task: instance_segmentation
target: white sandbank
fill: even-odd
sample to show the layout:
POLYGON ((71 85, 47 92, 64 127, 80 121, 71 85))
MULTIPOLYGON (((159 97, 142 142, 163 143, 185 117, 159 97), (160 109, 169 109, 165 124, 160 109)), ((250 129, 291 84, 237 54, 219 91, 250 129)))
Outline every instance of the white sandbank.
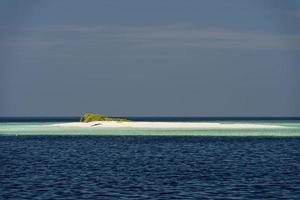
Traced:
POLYGON ((267 129, 288 128, 284 126, 274 125, 263 124, 247 123, 227 123, 205 122, 131 122, 126 122, 104 121, 96 121, 87 123, 79 122, 64 123, 54 124, 52 126, 60 127, 81 128, 145 128, 150 129, 148 128, 159 129, 267 129))

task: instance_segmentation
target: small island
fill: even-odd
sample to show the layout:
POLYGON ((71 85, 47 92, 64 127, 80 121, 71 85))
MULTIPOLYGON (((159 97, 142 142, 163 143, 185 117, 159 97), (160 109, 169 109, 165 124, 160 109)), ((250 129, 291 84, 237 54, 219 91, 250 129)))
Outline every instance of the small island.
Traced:
POLYGON ((104 115, 92 113, 86 113, 81 117, 80 122, 84 122, 87 123, 97 121, 110 121, 125 122, 129 122, 129 120, 125 118, 116 118, 108 117, 104 115))
POLYGON ((239 130, 248 129, 246 130, 253 129, 271 129, 286 128, 285 126, 279 125, 268 124, 258 123, 237 123, 207 122, 200 122, 202 121, 194 122, 174 122, 168 121, 170 122, 158 121, 131 121, 125 118, 119 118, 109 117, 104 115, 92 113, 86 113, 81 117, 80 122, 75 122, 52 124, 51 126, 61 127, 80 128, 124 128, 141 129, 139 128, 146 129, 171 129, 169 130, 178 129, 184 129, 207 130, 225 130, 232 129, 239 130))

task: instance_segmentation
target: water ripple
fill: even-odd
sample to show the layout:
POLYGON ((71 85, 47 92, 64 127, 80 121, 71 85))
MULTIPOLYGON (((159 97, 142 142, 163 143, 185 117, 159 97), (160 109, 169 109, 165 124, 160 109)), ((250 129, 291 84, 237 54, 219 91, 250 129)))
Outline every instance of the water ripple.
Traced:
POLYGON ((267 138, 205 137, 112 137, 74 136, 70 137, 58 136, 24 136, 20 137, 0 137, 0 198, 7 199, 134 199, 300 199, 300 138, 267 138))

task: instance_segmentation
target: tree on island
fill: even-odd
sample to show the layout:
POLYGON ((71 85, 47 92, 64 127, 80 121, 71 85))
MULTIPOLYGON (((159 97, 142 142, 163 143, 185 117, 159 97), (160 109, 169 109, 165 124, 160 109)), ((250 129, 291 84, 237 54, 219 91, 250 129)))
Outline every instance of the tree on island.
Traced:
POLYGON ((123 118, 114 118, 108 117, 104 115, 92 113, 86 113, 81 117, 80 122, 87 122, 85 123, 96 121, 112 121, 125 122, 130 120, 123 118))

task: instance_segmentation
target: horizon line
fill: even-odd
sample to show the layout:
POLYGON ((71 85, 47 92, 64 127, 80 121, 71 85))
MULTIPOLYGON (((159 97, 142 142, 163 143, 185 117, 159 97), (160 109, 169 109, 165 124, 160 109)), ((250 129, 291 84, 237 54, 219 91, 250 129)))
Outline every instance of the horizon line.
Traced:
MULTIPOLYGON (((264 116, 260 117, 254 116, 256 117, 250 116, 252 117, 242 116, 211 116, 207 117, 199 116, 121 116, 121 118, 126 118, 130 120, 137 121, 187 121, 233 121, 237 120, 242 121, 262 121, 267 120, 265 121, 272 120, 270 121, 277 120, 300 120, 300 116, 264 116)), ((21 116, 15 117, 11 116, 9 117, 1 117, 0 115, 0 122, 72 122, 77 121, 82 117, 80 116, 26 116, 21 116)), ((116 117, 120 118, 120 116, 112 116, 113 118, 116 117)))

